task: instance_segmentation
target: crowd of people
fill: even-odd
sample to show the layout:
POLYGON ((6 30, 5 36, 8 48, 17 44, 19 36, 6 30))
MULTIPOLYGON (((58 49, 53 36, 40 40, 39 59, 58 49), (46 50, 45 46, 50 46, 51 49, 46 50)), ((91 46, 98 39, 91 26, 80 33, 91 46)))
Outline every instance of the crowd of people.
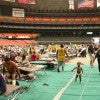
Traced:
MULTIPOLYGON (((58 72, 60 72, 62 67, 62 71, 64 71, 64 67, 65 65, 66 59, 68 59, 73 56, 74 56, 74 53, 76 57, 86 57, 88 53, 89 54, 90 60, 90 66, 93 67, 93 64, 96 58, 97 58, 98 63, 99 75, 100 73, 100 45, 97 46, 92 40, 90 44, 91 45, 87 45, 81 44, 83 45, 78 45, 76 44, 72 45, 60 44, 62 45, 55 44, 51 44, 47 46, 40 45, 34 46, 18 47, 13 46, 9 47, 0 47, 0 55, 1 65, 3 65, 2 69, 0 73, 0 80, 4 83, 0 85, 0 94, 4 93, 6 90, 6 88, 3 89, 2 86, 4 84, 9 84, 9 78, 13 79, 12 80, 12 84, 15 85, 16 85, 16 77, 20 79, 20 71, 18 67, 18 63, 19 64, 21 65, 25 60, 26 62, 35 61, 40 59, 46 55, 46 56, 50 53, 48 52, 52 52, 56 54, 56 58, 58 62, 57 69, 58 72)), ((82 64, 81 62, 77 62, 77 67, 75 67, 72 71, 76 69, 78 69, 77 70, 75 81, 79 77, 81 84, 81 78, 83 71, 81 65, 82 64)))

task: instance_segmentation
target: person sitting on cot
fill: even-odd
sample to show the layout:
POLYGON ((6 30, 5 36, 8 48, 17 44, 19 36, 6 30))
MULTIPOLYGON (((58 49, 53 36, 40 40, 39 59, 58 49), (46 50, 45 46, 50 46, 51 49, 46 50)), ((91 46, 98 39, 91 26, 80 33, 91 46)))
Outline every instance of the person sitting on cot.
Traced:
POLYGON ((31 61, 35 61, 40 59, 41 58, 39 54, 34 51, 30 56, 29 60, 31 61))
POLYGON ((4 75, 6 71, 5 79, 7 84, 8 82, 9 84, 8 80, 11 76, 12 80, 13 84, 14 82, 14 85, 16 85, 16 81, 14 80, 16 80, 16 76, 19 76, 19 80, 20 78, 20 72, 18 68, 18 67, 15 62, 10 60, 11 59, 7 57, 6 56, 5 61, 3 64, 3 75, 4 75))
POLYGON ((78 76, 81 84, 81 79, 83 72, 83 70, 81 66, 83 64, 81 62, 77 62, 77 67, 74 68, 70 71, 74 71, 76 69, 77 70, 76 73, 75 81, 77 81, 78 76))

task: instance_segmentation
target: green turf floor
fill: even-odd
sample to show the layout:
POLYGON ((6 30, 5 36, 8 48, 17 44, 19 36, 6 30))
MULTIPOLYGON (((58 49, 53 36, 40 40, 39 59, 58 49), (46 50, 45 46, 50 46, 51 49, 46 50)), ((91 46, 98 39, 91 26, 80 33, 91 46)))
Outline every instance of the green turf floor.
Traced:
MULTIPOLYGON (((56 69, 54 70, 46 70, 46 75, 43 71, 39 71, 35 74, 37 75, 37 79, 35 80, 34 81, 28 91, 21 95, 19 95, 18 100, 54 100, 55 97, 61 89, 65 87, 69 82, 75 74, 75 70, 74 72, 71 72, 71 69, 77 65, 71 64, 66 64, 65 69, 65 71, 58 73, 56 69)), ((74 80, 73 80, 61 95, 58 100, 100 100, 100 74, 99 76, 98 71, 97 64, 94 68, 90 68, 90 66, 88 65, 83 65, 83 68, 82 83, 80 84, 78 79, 76 83, 74 80)), ((20 85, 23 86, 27 86, 30 84, 25 81, 19 81, 20 85)), ((0 100, 7 100, 7 97, 1 96, 0 95, 0 100)))

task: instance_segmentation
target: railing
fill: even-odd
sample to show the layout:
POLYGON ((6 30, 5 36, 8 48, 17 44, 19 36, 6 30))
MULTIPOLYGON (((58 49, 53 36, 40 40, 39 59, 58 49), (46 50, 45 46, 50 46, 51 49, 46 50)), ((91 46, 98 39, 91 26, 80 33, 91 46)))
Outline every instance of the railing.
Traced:
POLYGON ((19 27, 16 23, 15 25, 0 25, 0 28, 7 28, 11 29, 9 28, 16 29, 29 29, 40 30, 44 30, 44 29, 48 30, 52 29, 53 30, 79 30, 83 29, 88 30, 93 30, 94 29, 99 30, 100 28, 99 24, 98 26, 93 26, 95 25, 91 26, 41 26, 43 25, 39 26, 38 25, 32 26, 33 25, 29 26, 27 25, 26 27, 23 23, 23 25, 19 25, 19 27))
POLYGON ((25 23, 36 24, 40 24, 38 23, 43 24, 100 24, 100 19, 99 21, 100 17, 100 16, 95 16, 91 17, 93 16, 89 17, 30 17, 22 18, 12 17, 0 16, 0 22, 4 22, 17 23, 25 23))
POLYGON ((59 37, 42 37, 38 39, 38 42, 41 43, 71 43, 69 42, 76 43, 89 43, 91 39, 91 37, 61 37, 63 38, 59 37))

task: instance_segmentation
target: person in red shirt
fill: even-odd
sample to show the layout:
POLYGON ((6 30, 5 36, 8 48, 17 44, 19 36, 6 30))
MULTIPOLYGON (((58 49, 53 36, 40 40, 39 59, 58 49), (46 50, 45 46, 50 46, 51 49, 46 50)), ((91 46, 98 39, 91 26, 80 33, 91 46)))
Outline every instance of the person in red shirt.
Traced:
POLYGON ((30 61, 34 61, 38 60, 38 58, 36 52, 33 52, 30 57, 30 61))

